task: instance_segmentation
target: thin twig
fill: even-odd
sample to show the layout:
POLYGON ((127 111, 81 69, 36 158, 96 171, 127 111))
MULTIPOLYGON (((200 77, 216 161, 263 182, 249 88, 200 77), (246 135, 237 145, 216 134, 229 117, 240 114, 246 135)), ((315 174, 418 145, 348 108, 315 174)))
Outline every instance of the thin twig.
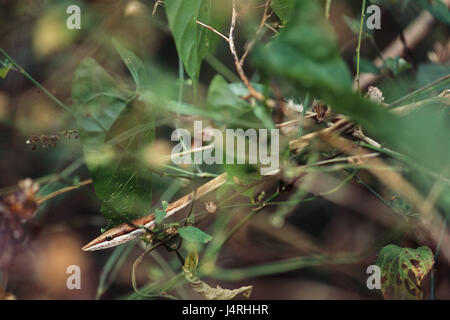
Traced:
POLYGON ((241 58, 239 63, 240 63, 241 67, 245 61, 246 58, 256 43, 263 29, 266 25, 266 21, 269 19, 272 14, 273 13, 269 13, 270 6, 271 2, 271 0, 267 0, 264 6, 266 6, 265 7, 262 19, 254 37, 247 46, 245 51, 241 58))
POLYGON ((75 190, 81 187, 89 184, 92 183, 92 179, 87 179, 83 181, 82 181, 78 184, 73 186, 69 186, 58 190, 47 195, 37 200, 37 203, 40 204, 55 197, 70 191, 75 190))
POLYGON ((229 40, 228 44, 235 63, 236 69, 239 76, 248 89, 250 94, 255 98, 260 101, 264 100, 264 96, 260 93, 252 86, 243 69, 238 56, 236 50, 234 42, 234 31, 236 26, 237 18, 236 0, 233 0, 232 5, 232 17, 229 34, 229 40))
POLYGON ((136 276, 136 269, 138 265, 139 265, 145 256, 157 248, 161 245, 165 244, 167 240, 168 241, 175 236, 171 236, 166 239, 161 241, 149 248, 138 257, 134 262, 132 268, 132 285, 135 292, 139 295, 147 298, 160 299, 169 299, 173 300, 178 298, 170 295, 164 294, 152 295, 148 295, 140 291, 137 285, 136 276))
POLYGON ((212 27, 205 24, 199 21, 196 21, 196 23, 202 26, 215 33, 221 37, 226 41, 229 42, 229 38, 224 35, 212 27))
POLYGON ((53 95, 46 89, 37 81, 22 67, 11 58, 4 50, 0 48, 0 53, 8 59, 13 65, 17 70, 20 73, 30 80, 30 81, 43 91, 47 96, 59 106, 64 109, 68 112, 73 116, 74 116, 74 111, 66 105, 53 95))

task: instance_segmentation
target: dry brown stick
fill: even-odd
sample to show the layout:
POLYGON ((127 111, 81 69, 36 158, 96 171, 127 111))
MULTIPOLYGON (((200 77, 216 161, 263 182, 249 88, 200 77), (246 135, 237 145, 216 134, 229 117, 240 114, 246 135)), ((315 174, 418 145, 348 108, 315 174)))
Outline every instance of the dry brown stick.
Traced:
POLYGON ((289 141, 289 148, 291 152, 297 153, 302 151, 312 140, 320 135, 328 135, 334 132, 340 132, 346 130, 351 125, 353 125, 348 119, 342 118, 329 127, 324 129, 301 136, 300 138, 289 141))
POLYGON ((259 100, 262 101, 264 100, 264 96, 260 93, 253 87, 246 75, 241 64, 238 56, 236 50, 234 42, 234 32, 236 24, 237 18, 236 0, 232 0, 232 17, 229 34, 229 39, 228 44, 235 63, 236 69, 239 76, 248 89, 250 95, 259 100))
POLYGON ((205 24, 199 21, 196 21, 196 23, 202 26, 215 33, 221 37, 226 41, 229 42, 229 38, 224 35, 212 27, 205 24))

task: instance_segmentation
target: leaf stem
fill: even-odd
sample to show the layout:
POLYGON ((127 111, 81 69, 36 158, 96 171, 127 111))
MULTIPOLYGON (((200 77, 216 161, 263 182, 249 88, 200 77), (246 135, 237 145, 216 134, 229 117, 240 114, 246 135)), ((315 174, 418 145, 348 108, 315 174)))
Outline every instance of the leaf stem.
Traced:
POLYGON ((46 89, 37 81, 22 67, 9 56, 4 50, 0 48, 0 53, 4 56, 12 63, 19 73, 20 73, 30 80, 30 81, 43 91, 49 98, 59 106, 68 112, 73 116, 74 116, 74 111, 66 105, 53 95, 46 89))
POLYGON ((364 21, 365 13, 366 0, 363 0, 362 3, 361 15, 360 24, 359 34, 358 41, 358 45, 356 50, 357 56, 357 76, 356 74, 357 90, 358 94, 361 94, 360 81, 360 52, 362 39, 363 29, 363 25, 364 21))
POLYGON ((327 0, 326 3, 325 15, 325 19, 328 20, 330 16, 330 9, 332 0, 327 0))

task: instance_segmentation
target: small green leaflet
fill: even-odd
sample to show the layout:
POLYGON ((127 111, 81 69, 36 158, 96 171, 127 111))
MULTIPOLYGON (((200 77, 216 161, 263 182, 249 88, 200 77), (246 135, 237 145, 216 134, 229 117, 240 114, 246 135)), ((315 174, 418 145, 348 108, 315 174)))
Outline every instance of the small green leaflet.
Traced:
POLYGON ((12 66, 11 62, 7 59, 5 61, 1 62, 0 72, 0 76, 3 80, 6 77, 10 70, 12 66))
POLYGON ((392 71, 393 72, 395 76, 396 75, 411 68, 412 66, 404 59, 400 57, 392 58, 388 57, 385 62, 383 66, 385 68, 392 71))
POLYGON ((156 209, 155 212, 155 221, 157 225, 161 224, 163 221, 165 217, 167 212, 168 202, 166 201, 162 201, 162 209, 156 209))
POLYGON ((434 259, 432 251, 427 246, 422 246, 416 249, 402 248, 395 245, 387 245, 379 252, 376 264, 381 268, 381 290, 385 299, 419 300, 423 298, 423 289, 421 285, 421 281, 430 271, 434 263, 434 259))
POLYGON ((195 227, 191 226, 187 226, 178 229, 178 232, 181 237, 186 240, 195 243, 200 243, 204 244, 207 243, 212 240, 212 237, 201 230, 195 227))

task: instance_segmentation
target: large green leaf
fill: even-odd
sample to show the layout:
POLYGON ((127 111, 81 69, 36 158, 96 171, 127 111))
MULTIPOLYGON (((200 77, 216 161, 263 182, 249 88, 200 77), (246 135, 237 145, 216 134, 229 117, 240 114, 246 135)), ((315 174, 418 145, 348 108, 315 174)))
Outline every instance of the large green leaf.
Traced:
POLYGON ((385 299, 409 299, 407 300, 423 299, 423 291, 421 282, 431 269, 434 263, 433 253, 428 247, 422 246, 416 249, 402 248, 395 245, 386 245, 379 253, 376 263, 381 269, 381 289, 385 299))
POLYGON ((449 10, 447 5, 445 4, 440 0, 435 0, 431 1, 427 0, 416 0, 417 3, 427 10, 437 19, 447 24, 448 25, 450 25, 450 10, 449 10))
POLYGON ((280 19, 281 20, 283 24, 287 23, 289 19, 292 12, 292 10, 294 6, 294 0, 272 0, 271 5, 271 6, 273 10, 280 19))
POLYGON ((213 113, 219 115, 219 122, 225 124, 229 128, 236 126, 242 128, 243 121, 246 122, 244 127, 251 127, 258 128, 262 126, 269 129, 274 127, 269 111, 262 106, 258 105, 252 106, 244 100, 241 97, 248 95, 248 90, 237 84, 228 84, 226 80, 220 75, 216 75, 210 85, 208 90, 207 103, 207 108, 213 113))
POLYGON ((134 157, 141 144, 150 142, 153 138, 152 130, 143 134, 135 135, 124 141, 112 143, 113 139, 125 131, 144 121, 151 121, 151 117, 135 103, 131 104, 137 94, 121 86, 98 64, 90 57, 81 62, 74 74, 72 89, 72 95, 77 124, 81 139, 86 164, 90 172, 97 197, 102 201, 102 213, 109 219, 112 224, 130 220, 144 214, 149 210, 151 201, 151 176, 134 157))
POLYGON ((174 38, 178 53, 182 61, 189 76, 196 81, 198 77, 202 60, 212 45, 211 42, 212 35, 210 31, 197 25, 196 21, 199 20, 207 24, 209 23, 211 4, 211 0, 165 0, 165 9, 171 31, 174 38))
POLYGON ((292 20, 279 34, 275 41, 271 42, 264 48, 256 48, 254 55, 254 61, 264 69, 275 70, 280 69, 277 73, 294 79, 297 83, 301 83, 306 88, 319 88, 324 87, 341 90, 351 88, 351 78, 350 73, 339 54, 338 45, 332 29, 323 21, 323 12, 316 2, 300 0, 296 4, 295 10, 292 11, 292 20))

